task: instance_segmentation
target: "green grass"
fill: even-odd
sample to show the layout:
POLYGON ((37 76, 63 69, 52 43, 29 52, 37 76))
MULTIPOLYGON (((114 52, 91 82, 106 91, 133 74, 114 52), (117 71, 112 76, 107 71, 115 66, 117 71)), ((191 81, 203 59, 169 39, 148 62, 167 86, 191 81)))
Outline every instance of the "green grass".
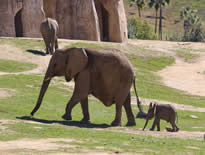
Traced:
MULTIPOLYGON (((115 105, 110 107, 106 107, 98 100, 89 97, 89 110, 92 124, 82 124, 78 121, 82 119, 82 113, 80 104, 76 105, 72 112, 73 121, 65 121, 61 119, 67 103, 72 95, 71 91, 66 90, 66 86, 61 83, 65 81, 63 77, 53 79, 47 91, 42 104, 40 108, 33 118, 29 117, 31 112, 35 105, 38 97, 43 79, 43 75, 21 75, 8 75, 0 76, 0 88, 5 88, 5 90, 15 90, 11 97, 4 98, 0 98, 0 120, 15 120, 6 124, 0 123, 0 127, 2 126, 7 127, 6 130, 1 129, 0 136, 1 141, 15 140, 24 138, 35 139, 58 138, 63 138, 74 139, 70 142, 56 141, 56 143, 66 144, 76 146, 71 149, 67 147, 59 148, 52 152, 31 150, 27 149, 9 150, 10 153, 15 152, 21 152, 23 153, 32 152, 44 154, 59 152, 69 153, 98 152, 123 153, 146 154, 192 154, 205 154, 205 145, 204 141, 166 137, 159 137, 145 136, 135 133, 144 126, 145 120, 141 119, 136 119, 136 126, 132 127, 125 127, 127 120, 124 108, 122 116, 122 128, 112 128, 108 125, 114 120, 115 114, 115 105), (34 123, 29 123, 30 120, 34 123), (130 134, 126 132, 131 131, 130 134)), ((139 96, 143 98, 147 98, 175 102, 181 104, 191 105, 199 107, 205 107, 205 97, 189 95, 182 91, 164 86, 160 81, 162 80, 155 73, 160 70, 175 63, 175 58, 167 56, 159 56, 161 52, 141 49, 134 50, 134 47, 122 48, 127 51, 133 51, 128 56, 136 70, 137 79, 136 83, 139 96)), ((177 110, 179 119, 177 123, 181 131, 196 131, 205 132, 205 127, 204 123, 205 118, 204 113, 177 110), (191 115, 197 116, 197 118, 192 118, 191 115)), ((84 45, 85 47, 103 49, 108 47, 97 44, 93 45, 77 43, 70 46, 80 46, 84 45)), ((161 121, 161 131, 171 124, 161 121)), ((136 105, 131 105, 135 116, 139 112, 136 105)), ((153 120, 151 120, 147 126, 146 131, 152 126, 153 120)), ((38 43, 31 41, 29 44, 36 44, 35 47, 39 47, 38 43)), ((18 64, 12 64, 17 68, 22 65, 18 64)), ((9 41, 6 40, 6 44, 14 44, 9 41)), ((148 106, 144 106, 145 111, 147 111, 148 106)), ((24 51, 28 48, 24 45, 24 51)), ((6 63, 0 66, 8 65, 6 63)), ((0 38, 0 41, 5 40, 0 38)))
POLYGON ((106 43, 102 44, 93 43, 79 42, 74 42, 76 43, 72 43, 69 45, 64 47, 64 48, 77 47, 91 48, 98 49, 103 49, 116 47, 113 45, 114 46, 110 45, 106 45, 106 43))
POLYGON ((183 58, 185 62, 192 62, 190 61, 195 60, 200 57, 200 54, 193 53, 195 52, 195 51, 188 49, 178 49, 177 51, 176 49, 177 56, 182 57, 183 58))
POLYGON ((10 72, 8 73, 21 72, 31 70, 35 68, 36 66, 37 68, 37 65, 29 63, 19 62, 18 61, 6 60, 0 59, 0 72, 10 72))
POLYGON ((16 39, 10 39, 0 38, 0 45, 6 44, 11 45, 15 47, 19 48, 25 51, 31 49, 41 49, 45 47, 44 42, 41 40, 34 40, 24 39, 20 39, 14 38, 16 39))

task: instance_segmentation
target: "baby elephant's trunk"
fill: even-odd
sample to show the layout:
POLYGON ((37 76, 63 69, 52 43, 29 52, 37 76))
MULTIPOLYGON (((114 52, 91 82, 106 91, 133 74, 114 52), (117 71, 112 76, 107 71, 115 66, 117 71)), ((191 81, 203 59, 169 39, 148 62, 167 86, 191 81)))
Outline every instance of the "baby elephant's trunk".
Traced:
POLYGON ((143 130, 145 129, 148 123, 149 119, 147 119, 145 124, 143 130))

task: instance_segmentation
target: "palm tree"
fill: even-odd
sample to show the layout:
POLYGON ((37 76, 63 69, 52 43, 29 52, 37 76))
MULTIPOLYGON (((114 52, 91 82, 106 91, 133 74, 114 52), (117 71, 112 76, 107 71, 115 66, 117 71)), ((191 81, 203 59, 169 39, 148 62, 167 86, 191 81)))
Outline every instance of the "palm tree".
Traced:
POLYGON ((162 16, 163 18, 162 13, 162 7, 170 3, 170 0, 158 0, 159 2, 160 15, 159 26, 159 35, 161 41, 162 39, 162 16))
POLYGON ((131 7, 134 5, 136 5, 138 9, 138 14, 140 18, 141 16, 141 11, 145 6, 145 0, 129 0, 130 6, 131 7))
POLYGON ((201 30, 201 23, 202 25, 200 17, 197 14, 196 16, 197 10, 192 10, 192 8, 188 7, 185 8, 182 8, 182 10, 180 12, 181 19, 185 20, 184 21, 184 40, 187 41, 196 41, 197 35, 202 35, 200 34, 199 34, 201 30))
POLYGON ((157 22, 158 16, 159 2, 159 0, 150 0, 150 2, 148 4, 151 9, 153 6, 154 6, 156 14, 155 17, 155 33, 157 33, 157 24, 158 20, 157 22))

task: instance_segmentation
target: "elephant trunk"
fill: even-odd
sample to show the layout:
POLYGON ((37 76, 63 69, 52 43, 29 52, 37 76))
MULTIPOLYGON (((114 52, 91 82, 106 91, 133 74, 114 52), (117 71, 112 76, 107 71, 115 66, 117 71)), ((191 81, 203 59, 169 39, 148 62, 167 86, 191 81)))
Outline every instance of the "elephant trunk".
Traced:
POLYGON ((31 113, 32 117, 34 114, 39 108, 42 102, 42 100, 48 87, 51 80, 51 78, 46 76, 45 77, 43 83, 41 87, 40 93, 38 99, 38 100, 35 107, 34 108, 31 113))
POLYGON ((144 126, 143 131, 145 129, 148 123, 149 119, 147 117, 146 122, 144 126))

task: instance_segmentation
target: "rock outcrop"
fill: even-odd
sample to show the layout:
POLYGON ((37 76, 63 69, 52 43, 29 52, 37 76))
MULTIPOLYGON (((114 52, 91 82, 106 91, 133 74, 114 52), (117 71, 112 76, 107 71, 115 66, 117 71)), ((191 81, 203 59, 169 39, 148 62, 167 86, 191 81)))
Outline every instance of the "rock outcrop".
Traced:
POLYGON ((23 32, 23 36, 26 37, 41 37, 40 30, 39 32, 40 26, 41 21, 45 18, 45 14, 43 10, 43 1, 41 0, 24 0, 23 3, 22 12, 22 16, 23 32))
POLYGON ((53 18, 57 20, 59 25, 59 31, 58 38, 74 39, 102 41, 122 42, 127 40, 127 26, 125 13, 124 8, 123 0, 1 0, 0 11, 0 36, 35 37, 41 37, 39 29, 40 23, 45 17, 53 18))
POLYGON ((40 23, 44 17, 45 16, 43 10, 43 1, 41 0, 1 0, 0 11, 0 36, 13 37, 24 37, 22 36, 29 37, 41 37, 39 30, 39 27, 40 23))

